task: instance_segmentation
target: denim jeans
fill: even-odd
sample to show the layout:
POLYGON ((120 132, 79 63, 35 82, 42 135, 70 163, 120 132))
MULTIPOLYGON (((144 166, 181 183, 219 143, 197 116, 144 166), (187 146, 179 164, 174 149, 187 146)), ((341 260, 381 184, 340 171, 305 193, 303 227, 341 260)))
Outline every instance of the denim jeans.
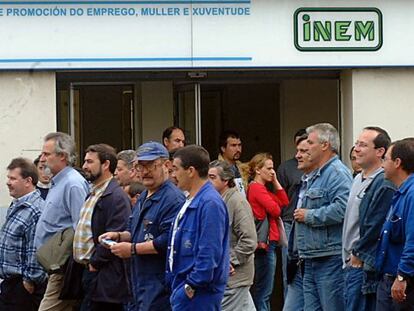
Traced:
POLYGON ((304 263, 305 267, 303 280, 304 300, 304 309, 307 311, 317 311, 321 310, 326 311, 344 311, 343 290, 343 285, 344 281, 342 265, 342 255, 335 255, 318 258, 305 258, 304 263))
POLYGON ((288 286, 287 297, 286 295, 284 304, 283 308, 283 311, 303 311, 304 309, 304 305, 303 282, 301 269, 298 269, 295 276, 293 280, 288 286))
POLYGON ((413 285, 409 283, 406 290, 406 300, 400 304, 394 301, 391 296, 391 288, 394 282, 394 278, 390 277, 384 276, 380 281, 378 285, 377 290, 376 311, 405 311, 414 310, 414 289, 413 285))
POLYGON ((269 244, 269 248, 267 252, 257 253, 255 255, 255 269, 254 286, 252 292, 253 300, 255 304, 257 311, 270 311, 270 299, 273 289, 274 279, 275 275, 277 258, 276 255, 277 242, 271 241, 269 244))
MULTIPOLYGON (((282 269, 283 283, 284 295, 284 299, 286 299, 287 295, 288 288, 286 272, 287 270, 288 251, 288 247, 282 247, 281 251, 282 257, 282 269)), ((292 223, 290 222, 286 222, 284 221, 283 223, 288 240, 289 242, 289 238, 292 227, 292 223)))
POLYGON ((365 300, 362 294, 363 272, 363 268, 354 268, 348 265, 344 270, 344 298, 345 310, 350 311, 366 311, 365 300))

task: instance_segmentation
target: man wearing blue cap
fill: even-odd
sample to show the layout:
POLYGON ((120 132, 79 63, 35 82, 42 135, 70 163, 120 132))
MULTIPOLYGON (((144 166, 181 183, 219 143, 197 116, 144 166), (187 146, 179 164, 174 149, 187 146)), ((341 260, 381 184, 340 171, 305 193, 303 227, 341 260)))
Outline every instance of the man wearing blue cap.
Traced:
POLYGON ((122 232, 109 232, 102 235, 100 241, 104 238, 116 241, 110 248, 113 253, 122 258, 131 258, 131 271, 132 287, 134 294, 134 307, 129 309, 144 311, 149 310, 154 311, 169 310, 169 294, 167 293, 164 280, 168 239, 171 224, 185 200, 183 193, 168 180, 168 162, 169 154, 166 148, 157 142, 149 142, 140 146, 137 151, 137 169, 141 172, 142 182, 146 189, 141 195, 135 206, 126 231, 122 232))

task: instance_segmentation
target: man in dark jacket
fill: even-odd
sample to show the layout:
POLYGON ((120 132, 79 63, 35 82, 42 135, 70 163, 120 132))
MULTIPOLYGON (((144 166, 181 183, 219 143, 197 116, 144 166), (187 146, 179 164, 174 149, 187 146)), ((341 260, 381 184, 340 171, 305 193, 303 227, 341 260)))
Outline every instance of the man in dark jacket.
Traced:
POLYGON ((344 274, 344 286, 345 310, 375 310, 376 290, 376 281, 374 268, 376 249, 381 228, 389 208, 395 189, 391 182, 384 179, 384 171, 381 165, 385 154, 391 142, 389 135, 386 131, 378 127, 365 127, 355 144, 356 163, 361 166, 362 170, 354 179, 348 201, 344 219, 342 242, 342 251, 344 274))
POLYGON ((80 219, 75 232, 73 247, 73 254, 76 261, 87 266, 84 272, 82 283, 85 294, 80 310, 123 310, 123 305, 129 298, 127 275, 123 261, 108 249, 99 243, 98 237, 108 231, 121 231, 125 229, 130 212, 130 201, 118 183, 113 177, 117 162, 115 150, 110 146, 103 144, 98 144, 87 147, 83 168, 86 177, 93 185, 92 189, 81 210, 80 219))

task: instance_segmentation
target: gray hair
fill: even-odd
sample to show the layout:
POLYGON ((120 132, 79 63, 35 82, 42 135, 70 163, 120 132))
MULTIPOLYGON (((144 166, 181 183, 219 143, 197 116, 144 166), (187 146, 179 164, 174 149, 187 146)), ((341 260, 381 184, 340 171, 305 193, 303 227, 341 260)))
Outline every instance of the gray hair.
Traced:
POLYGON ((64 154, 68 165, 73 166, 76 162, 76 146, 74 141, 72 137, 65 133, 59 132, 54 132, 47 134, 44 139, 44 142, 51 140, 55 141, 55 150, 54 152, 58 154, 64 154))
POLYGON ((132 150, 121 150, 117 155, 117 160, 122 160, 126 165, 128 169, 131 169, 133 167, 133 163, 136 157, 136 151, 132 150))
POLYGON ((340 143, 339 135, 338 132, 334 126, 329 123, 320 123, 310 126, 306 129, 307 134, 309 134, 315 131, 318 135, 319 142, 322 143, 326 142, 329 143, 332 151, 337 154, 339 153, 340 143))
POLYGON ((209 165, 209 168, 216 168, 219 176, 223 181, 227 181, 230 188, 235 187, 234 178, 235 177, 230 165, 226 162, 225 161, 215 160, 216 161, 212 161, 209 165))

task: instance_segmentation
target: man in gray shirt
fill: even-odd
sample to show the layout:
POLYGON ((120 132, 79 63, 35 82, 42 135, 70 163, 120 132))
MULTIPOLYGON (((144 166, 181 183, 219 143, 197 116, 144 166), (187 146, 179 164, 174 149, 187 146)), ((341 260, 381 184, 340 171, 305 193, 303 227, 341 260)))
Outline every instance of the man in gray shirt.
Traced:
POLYGON ((249 290, 253 282, 254 274, 254 254, 257 244, 256 230, 253 216, 251 208, 245 197, 237 190, 234 181, 234 175, 230 165, 226 162, 217 160, 210 163, 208 175, 210 181, 218 192, 220 193, 227 207, 229 216, 229 221, 231 233, 230 240, 230 275, 224 295, 222 303, 222 311, 229 311, 236 310, 251 311, 256 310, 251 296, 249 290))
MULTIPOLYGON (((40 160, 45 162, 46 169, 50 171, 53 176, 51 181, 52 185, 50 189, 45 203, 45 207, 40 217, 36 228, 35 239, 35 246, 38 248, 56 233, 70 227, 76 228, 79 218, 80 210, 89 191, 89 187, 86 181, 72 166, 76 160, 75 149, 75 144, 72 138, 68 134, 57 132, 55 133, 49 133, 44 139, 44 143, 40 160)), ((43 311, 50 310, 72 310, 72 305, 67 301, 59 300, 60 291, 63 285, 63 274, 60 273, 50 274, 44 297, 40 305, 39 310, 43 311)))
POLYGON ((381 166, 383 158, 391 142, 390 138, 386 131, 378 127, 365 127, 355 143, 356 162, 362 167, 362 172, 356 176, 353 182, 347 205, 344 219, 342 241, 342 253, 344 273, 344 294, 346 310, 375 310, 375 303, 376 281, 374 274, 374 266, 377 241, 394 192, 394 186, 388 181, 384 180, 384 172, 381 166))

